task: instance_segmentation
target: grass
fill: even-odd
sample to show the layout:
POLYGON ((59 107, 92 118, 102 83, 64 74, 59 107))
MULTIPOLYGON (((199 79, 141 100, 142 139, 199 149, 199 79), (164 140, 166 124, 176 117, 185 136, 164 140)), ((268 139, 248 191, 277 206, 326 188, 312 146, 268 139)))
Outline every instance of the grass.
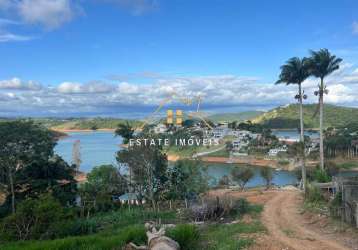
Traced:
MULTIPOLYGON (((124 209, 107 213, 99 214, 85 221, 96 225, 98 233, 82 236, 72 236, 61 239, 36 241, 23 241, 7 243, 0 245, 0 250, 19 250, 21 249, 32 250, 121 250, 126 243, 133 242, 138 245, 145 244, 147 240, 144 225, 145 221, 161 221, 163 224, 179 222, 174 211, 155 212, 138 208, 132 208, 132 210, 124 209)), ((250 205, 245 213, 249 213, 252 219, 249 223, 240 222, 236 224, 208 224, 199 227, 189 224, 179 224, 175 228, 167 230, 167 235, 180 243, 182 250, 199 250, 203 249, 212 250, 234 250, 246 248, 254 243, 254 233, 265 232, 265 229, 259 221, 259 215, 262 210, 262 206, 258 205, 250 205)), ((233 219, 242 218, 239 214, 233 219)))
POLYGON ((22 249, 31 250, 99 250, 97 249, 106 250, 113 250, 117 249, 120 250, 127 243, 132 241, 138 243, 136 244, 141 244, 146 242, 145 230, 143 225, 134 225, 122 229, 110 235, 104 234, 99 234, 87 236, 69 237, 63 239, 40 241, 34 241, 18 242, 1 245, 0 248, 3 250, 24 250, 22 249))
POLYGON ((345 161, 347 162, 338 163, 337 166, 341 169, 346 169, 350 170, 348 169, 358 168, 358 161, 345 161))
POLYGON ((222 150, 215 152, 212 153, 205 156, 214 157, 230 157, 230 156, 229 152, 225 149, 222 149, 222 150))
POLYGON ((138 208, 133 208, 129 211, 127 208, 116 211, 96 215, 88 219, 83 219, 83 221, 95 226, 94 232, 98 231, 99 233, 84 236, 68 237, 61 239, 41 241, 35 241, 13 242, 0 245, 0 250, 15 250, 19 249, 34 250, 53 250, 80 250, 84 249, 88 250, 103 249, 122 249, 125 243, 132 241, 136 243, 141 244, 146 242, 144 223, 148 221, 158 221, 159 219, 163 223, 173 223, 177 222, 176 215, 174 211, 155 212, 150 210, 146 210, 138 208))
POLYGON ((254 243, 254 237, 247 237, 248 234, 253 234, 263 232, 266 230, 261 223, 257 221, 251 223, 247 223, 227 224, 223 225, 217 224, 213 225, 209 225, 203 230, 202 235, 202 244, 200 249, 215 250, 234 250, 243 249, 250 246, 254 243), (246 237, 242 237, 243 234, 246 237))

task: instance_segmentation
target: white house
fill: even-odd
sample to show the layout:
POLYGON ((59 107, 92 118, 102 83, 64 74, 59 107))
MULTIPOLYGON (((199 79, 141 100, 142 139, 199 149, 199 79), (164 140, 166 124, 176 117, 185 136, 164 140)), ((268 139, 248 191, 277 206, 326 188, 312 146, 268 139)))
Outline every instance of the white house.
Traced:
POLYGON ((283 146, 278 148, 270 149, 268 153, 269 156, 278 156, 276 155, 280 152, 287 152, 287 147, 288 146, 284 145, 283 146))
POLYGON ((158 124, 158 125, 154 127, 154 133, 159 134, 167 132, 167 127, 163 124, 158 124))

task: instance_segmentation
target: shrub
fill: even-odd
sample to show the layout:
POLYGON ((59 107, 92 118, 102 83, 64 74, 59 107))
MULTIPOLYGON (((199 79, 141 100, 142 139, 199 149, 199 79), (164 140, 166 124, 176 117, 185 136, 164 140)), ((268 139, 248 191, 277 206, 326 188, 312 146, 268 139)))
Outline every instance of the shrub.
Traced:
POLYGON ((195 221, 216 220, 224 217, 231 216, 240 216, 249 212, 253 209, 254 206, 250 205, 246 199, 242 198, 238 199, 234 199, 231 197, 224 197, 220 199, 218 197, 215 199, 211 198, 207 199, 200 204, 194 204, 187 210, 185 215, 186 217, 195 221))
POLYGON ((53 238, 56 230, 56 225, 62 220, 66 219, 66 213, 60 203, 50 195, 44 195, 37 199, 28 199, 21 202, 18 206, 15 214, 12 214, 4 218, 2 225, 3 229, 1 233, 2 237, 8 240, 17 240, 40 239, 53 238))
POLYGON ((315 187, 311 185, 307 185, 306 190, 305 196, 306 200, 306 201, 314 203, 319 203, 323 201, 324 199, 324 198, 322 194, 319 189, 320 188, 315 187))
POLYGON ((254 173, 252 169, 248 167, 243 167, 245 168, 235 168, 231 171, 231 175, 232 179, 238 183, 242 190, 244 190, 246 184, 254 177, 254 173))
POLYGON ((185 250, 189 250, 196 249, 198 245, 199 241, 200 235, 198 228, 194 225, 184 224, 180 225, 178 225, 174 228, 171 229, 167 231, 166 235, 179 243, 180 247, 180 249, 185 250))
POLYGON ((269 189, 271 185, 271 183, 273 179, 273 174, 272 170, 268 167, 263 167, 265 168, 261 168, 260 173, 261 177, 265 180, 266 184, 266 188, 269 189))
POLYGON ((331 176, 328 175, 326 171, 319 168, 316 168, 313 174, 313 176, 314 180, 321 183, 330 182, 331 180, 331 176))

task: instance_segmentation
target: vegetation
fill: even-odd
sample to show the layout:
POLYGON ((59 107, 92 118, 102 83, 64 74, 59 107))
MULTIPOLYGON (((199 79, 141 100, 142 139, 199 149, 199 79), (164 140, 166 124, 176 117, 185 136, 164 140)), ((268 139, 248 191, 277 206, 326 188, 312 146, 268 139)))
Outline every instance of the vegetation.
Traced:
MULTIPOLYGON (((299 122, 298 113, 299 115, 299 104, 290 104, 290 105, 279 107, 271 110, 263 114, 252 120, 253 123, 257 123, 262 124, 274 129, 296 129, 300 127, 299 122)), ((324 119, 324 128, 333 127, 343 127, 350 123, 354 124, 358 124, 358 108, 341 107, 329 104, 324 104, 324 110, 325 114, 324 119)), ((317 109, 317 104, 304 104, 303 107, 303 113, 304 127, 310 129, 314 129, 319 128, 319 118, 314 115, 317 109)))
POLYGON ((238 122, 242 122, 253 119, 254 118, 262 114, 264 112, 258 111, 243 111, 245 112, 233 113, 225 113, 215 114, 208 116, 208 119, 214 122, 218 122, 222 121, 231 122, 237 121, 238 122))
MULTIPOLYGON (((275 84, 284 83, 287 85, 294 84, 298 85, 298 93, 295 97, 299 102, 299 109, 300 131, 300 141, 304 146, 304 135, 303 112, 303 99, 306 99, 307 97, 302 89, 302 84, 309 76, 309 69, 308 60, 305 58, 301 59, 296 57, 289 59, 285 65, 281 66, 281 73, 279 79, 275 84)), ((306 171, 304 159, 304 154, 302 154, 300 158, 300 162, 302 171, 302 187, 305 191, 306 179, 306 171)))
POLYGON ((112 197, 114 195, 120 195, 124 194, 127 190, 127 181, 125 177, 120 174, 119 170, 115 167, 111 165, 103 165, 93 168, 92 170, 87 176, 87 182, 81 185, 79 191, 81 195, 83 202, 84 209, 88 211, 92 210, 97 211, 106 211, 110 209, 113 209, 114 205, 112 197))
POLYGON ((74 168, 71 167, 58 156, 54 154, 54 148, 56 141, 51 132, 36 124, 30 121, 14 121, 0 123, 0 167, 1 169, 0 182, 5 188, 8 194, 6 202, 1 209, 5 214, 10 210, 15 213, 17 202, 30 197, 36 198, 43 193, 52 192, 56 198, 64 204, 73 202, 76 189, 75 183, 73 178, 74 168))
POLYGON ((254 174, 253 170, 249 167, 246 167, 242 168, 234 168, 231 173, 232 180, 238 183, 242 190, 244 190, 246 184, 253 178, 254 174))
POLYGON ((38 119, 37 122, 43 123, 49 128, 57 130, 86 130, 109 129, 116 129, 118 126, 118 124, 125 124, 129 123, 131 126, 135 126, 139 125, 140 121, 120 119, 110 118, 71 118, 69 119, 51 119, 45 120, 38 119))
POLYGON ((322 49, 318 51, 310 51, 311 56, 308 60, 308 64, 309 70, 311 75, 316 77, 320 79, 320 82, 318 91, 315 91, 315 95, 319 97, 319 120, 320 142, 320 165, 321 169, 324 169, 324 149, 323 140, 324 136, 323 131, 324 127, 323 112, 324 104, 323 97, 324 99, 324 94, 328 94, 328 89, 324 82, 324 79, 335 71, 339 69, 339 65, 342 61, 342 59, 337 57, 329 52, 328 49, 322 49))
POLYGON ((180 224, 182 225, 178 225, 174 228, 169 230, 166 234, 169 237, 173 239, 180 244, 180 249, 184 250, 188 250, 197 249, 199 244, 200 236, 200 232, 197 226, 188 224, 180 224))
POLYGON ((273 178, 273 173, 271 168, 267 167, 264 167, 260 169, 260 173, 261 177, 265 180, 266 185, 266 189, 268 189, 272 186, 271 185, 273 178))

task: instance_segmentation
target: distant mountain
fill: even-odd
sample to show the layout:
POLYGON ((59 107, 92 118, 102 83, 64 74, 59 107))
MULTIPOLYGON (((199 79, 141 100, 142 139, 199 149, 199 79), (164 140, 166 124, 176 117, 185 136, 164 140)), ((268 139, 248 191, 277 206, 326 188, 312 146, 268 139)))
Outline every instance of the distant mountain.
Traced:
POLYGON ((209 115, 207 118, 212 121, 215 122, 224 121, 231 122, 236 121, 240 122, 253 119, 262 114, 264 113, 260 111, 244 111, 246 112, 230 113, 225 113, 209 115))
MULTIPOLYGON (((266 125, 272 128, 299 128, 299 104, 292 104, 286 106, 273 109, 258 116, 251 121, 254 123, 258 123, 266 125)), ((324 107, 324 127, 338 127, 343 126, 349 123, 358 123, 358 108, 354 108, 344 107, 326 104, 324 107)), ((309 104, 304 106, 304 124, 306 128, 319 128, 319 112, 314 118, 314 114, 317 108, 317 104, 309 104)))

